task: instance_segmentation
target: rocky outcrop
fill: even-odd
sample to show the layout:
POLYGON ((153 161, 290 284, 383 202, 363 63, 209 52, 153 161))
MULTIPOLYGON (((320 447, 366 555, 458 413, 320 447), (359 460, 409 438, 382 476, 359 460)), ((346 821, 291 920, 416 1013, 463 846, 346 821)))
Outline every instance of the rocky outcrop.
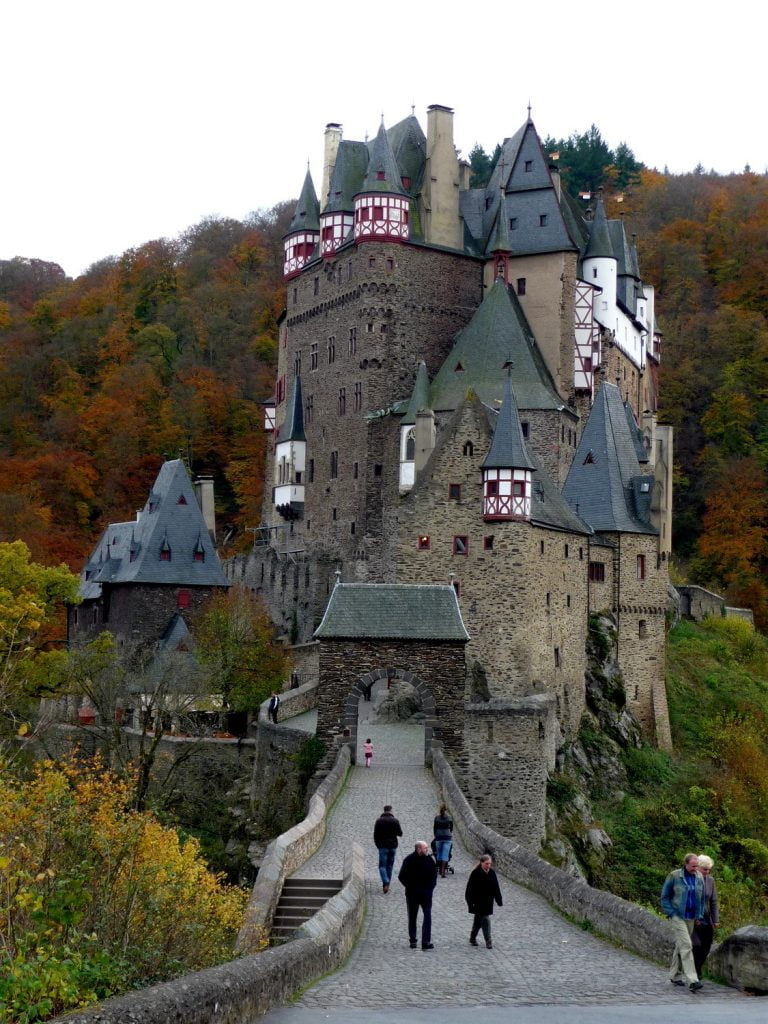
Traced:
POLYGON ((729 984, 745 991, 768 996, 768 927, 751 925, 739 929, 730 936, 711 953, 707 965, 709 971, 722 978, 729 984))

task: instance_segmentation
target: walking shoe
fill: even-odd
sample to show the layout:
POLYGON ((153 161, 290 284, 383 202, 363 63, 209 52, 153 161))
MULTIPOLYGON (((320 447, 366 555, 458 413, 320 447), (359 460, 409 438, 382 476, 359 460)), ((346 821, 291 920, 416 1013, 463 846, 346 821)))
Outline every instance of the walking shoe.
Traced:
POLYGON ((416 949, 417 947, 417 942, 415 941, 411 941, 410 944, 410 948, 412 949, 416 949))
POLYGON ((431 943, 426 943, 428 944, 423 944, 421 948, 425 951, 434 949, 434 945, 431 943))
POLYGON ((474 938, 470 937, 469 942, 470 944, 474 946, 478 946, 477 940, 474 938))
POLYGON ((487 942, 486 944, 486 948, 488 949, 492 949, 493 947, 493 946, 492 942, 487 942))
POLYGON ((388 893, 388 892, 390 888, 389 884, 384 883, 386 884, 383 884, 383 892, 384 894, 388 893))
POLYGON ((677 979, 670 979, 670 983, 676 986, 678 986, 683 987, 685 983, 683 980, 677 979))
POLYGON ((703 984, 701 981, 697 981, 691 983, 689 987, 691 992, 695 992, 703 988, 703 984))

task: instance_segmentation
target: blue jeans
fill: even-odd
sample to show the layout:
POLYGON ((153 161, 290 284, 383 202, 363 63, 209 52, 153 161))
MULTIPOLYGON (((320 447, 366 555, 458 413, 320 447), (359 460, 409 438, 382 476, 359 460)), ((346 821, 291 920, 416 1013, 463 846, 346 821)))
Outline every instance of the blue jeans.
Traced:
POLYGON ((390 884, 396 853, 396 848, 379 848, 379 871, 382 883, 386 886, 390 884))
POLYGON ((437 861, 447 863, 449 859, 452 847, 452 840, 448 839, 448 840, 435 840, 436 859, 437 861))

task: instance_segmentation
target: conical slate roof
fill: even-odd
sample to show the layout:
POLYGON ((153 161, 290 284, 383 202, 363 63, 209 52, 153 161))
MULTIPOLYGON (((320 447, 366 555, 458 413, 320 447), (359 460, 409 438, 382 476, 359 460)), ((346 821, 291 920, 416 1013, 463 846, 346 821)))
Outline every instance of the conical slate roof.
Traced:
POLYGON ((404 189, 414 195, 419 191, 421 186, 426 158, 426 138, 416 116, 410 115, 390 128, 387 133, 392 152, 398 167, 401 177, 411 178, 410 189, 404 189))
POLYGON ((359 192, 365 176, 369 155, 367 145, 363 142, 348 140, 342 140, 339 146, 329 185, 329 193, 322 213, 351 212, 354 208, 353 196, 359 192))
POLYGON ((585 259, 606 257, 611 258, 616 258, 611 240, 602 197, 598 199, 592 224, 590 236, 584 256, 585 259))
POLYGON ((377 134, 370 148, 370 157, 366 175, 358 194, 375 193, 392 193, 402 195, 407 195, 402 186, 400 172, 392 150, 386 130, 382 121, 377 134))
POLYGON ((309 168, 306 173, 302 189, 288 234, 303 230, 319 232, 319 204, 309 168))
POLYGON ((563 490, 563 497, 596 532, 658 533, 647 519, 647 506, 653 482, 651 475, 642 476, 622 399, 617 386, 602 382, 582 435, 563 490))
POLYGON ((300 376, 294 379, 287 401, 286 413, 278 434, 277 443, 292 441, 307 441, 304 429, 302 396, 300 376))
POLYGON ((528 454, 523 436, 520 420, 511 382, 511 375, 508 374, 504 390, 504 396, 494 432, 490 449, 481 468, 514 468, 536 470, 528 454))
POLYGON ((183 462, 177 459, 163 464, 147 501, 136 521, 113 524, 107 527, 91 555, 82 575, 81 595, 86 599, 98 597, 103 583, 152 583, 207 586, 228 586, 195 495, 193 487, 183 462), (161 551, 170 554, 168 559, 161 558, 161 551), (195 558, 195 551, 202 553, 202 558, 195 558))
POLYGON ((486 253, 490 254, 498 252, 507 253, 512 253, 512 248, 508 226, 508 218, 506 208, 504 202, 500 202, 495 222, 486 249, 486 253))
POLYGON ((424 361, 421 361, 418 368, 416 379, 410 401, 401 422, 401 426, 415 424, 416 420, 416 414, 422 409, 429 408, 429 383, 426 365, 424 361))
POLYGON ((471 388, 486 405, 492 406, 503 397, 505 369, 510 359, 514 367, 513 386, 518 409, 561 409, 564 404, 558 395, 542 357, 538 350, 517 299, 502 281, 496 281, 468 325, 457 335, 454 347, 438 372, 432 385, 430 407, 436 410, 456 409, 471 388))

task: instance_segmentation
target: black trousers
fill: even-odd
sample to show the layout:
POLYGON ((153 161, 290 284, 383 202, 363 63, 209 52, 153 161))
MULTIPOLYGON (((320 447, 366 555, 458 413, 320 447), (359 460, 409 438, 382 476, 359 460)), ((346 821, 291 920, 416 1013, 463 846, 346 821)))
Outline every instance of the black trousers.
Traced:
POLYGON ((476 939, 479 931, 482 930, 483 936, 486 943, 492 942, 491 935, 491 919, 489 915, 474 914, 470 937, 472 940, 476 939))
POLYGON ((692 937, 692 948, 695 966, 699 978, 701 978, 704 963, 708 955, 713 942, 714 929, 711 923, 701 922, 695 925, 692 937))
POLYGON ((423 913, 421 940, 422 947, 431 943, 431 923, 433 890, 406 891, 406 897, 408 916, 408 931, 410 943, 417 943, 417 920, 419 908, 423 913))

